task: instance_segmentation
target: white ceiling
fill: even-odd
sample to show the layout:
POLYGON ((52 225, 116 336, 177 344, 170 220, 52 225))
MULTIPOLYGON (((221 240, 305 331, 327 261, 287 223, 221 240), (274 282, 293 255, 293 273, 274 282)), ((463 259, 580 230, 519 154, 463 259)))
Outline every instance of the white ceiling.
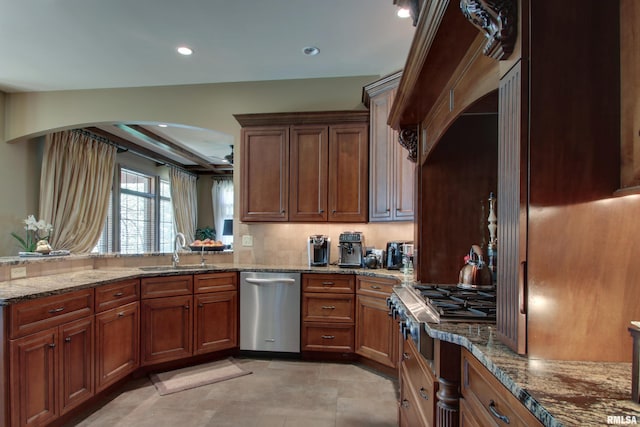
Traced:
MULTIPOLYGON (((0 0, 0 90, 7 92, 41 91, 170 85, 372 75, 384 75, 403 68, 414 31, 411 20, 397 18, 393 0, 227 0, 0 0), (187 45, 195 51, 191 57, 185 57, 175 53, 178 45, 187 45), (310 57, 302 55, 305 46, 318 46, 321 54, 310 57)), ((208 136, 204 130, 163 128, 162 134, 195 151, 201 150, 208 136)))

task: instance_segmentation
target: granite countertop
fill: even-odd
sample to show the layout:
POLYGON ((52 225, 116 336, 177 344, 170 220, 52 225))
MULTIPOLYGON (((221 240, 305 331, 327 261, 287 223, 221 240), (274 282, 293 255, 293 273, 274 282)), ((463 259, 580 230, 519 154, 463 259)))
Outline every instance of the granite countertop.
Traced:
POLYGON ((461 345, 466 348, 546 426, 596 426, 608 424, 608 416, 634 417, 640 424, 640 404, 631 401, 631 363, 564 361, 534 359, 518 355, 497 340, 494 324, 466 323, 443 323, 439 324, 427 324, 425 328, 427 333, 434 338, 461 345))
POLYGON ((0 306, 14 304, 25 300, 38 298, 102 285, 127 279, 163 275, 200 274, 215 272, 235 271, 286 272, 341 274, 354 274, 362 276, 402 279, 404 277, 401 272, 382 269, 363 269, 341 268, 336 266, 320 267, 312 267, 296 265, 271 266, 252 264, 217 263, 213 265, 183 265, 178 268, 173 269, 166 266, 116 267, 94 269, 83 269, 75 271, 4 281, 0 281, 0 306))

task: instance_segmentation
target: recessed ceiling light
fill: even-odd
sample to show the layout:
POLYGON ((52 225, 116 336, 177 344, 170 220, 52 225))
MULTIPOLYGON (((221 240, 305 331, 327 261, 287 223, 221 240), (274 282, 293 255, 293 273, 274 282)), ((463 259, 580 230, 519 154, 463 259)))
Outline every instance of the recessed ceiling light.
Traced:
POLYGON ((303 54, 307 56, 314 56, 320 53, 320 49, 314 46, 307 46, 302 49, 303 54))
POLYGON ((185 46, 181 46, 177 48, 178 53, 179 53, 186 56, 191 55, 193 52, 194 51, 190 48, 185 46))
POLYGON ((406 18, 410 17, 410 13, 409 9, 405 8, 400 8, 397 12, 397 16, 401 18, 406 18))
POLYGON ((168 127, 168 125, 166 124, 160 124, 157 126, 164 128, 168 127))

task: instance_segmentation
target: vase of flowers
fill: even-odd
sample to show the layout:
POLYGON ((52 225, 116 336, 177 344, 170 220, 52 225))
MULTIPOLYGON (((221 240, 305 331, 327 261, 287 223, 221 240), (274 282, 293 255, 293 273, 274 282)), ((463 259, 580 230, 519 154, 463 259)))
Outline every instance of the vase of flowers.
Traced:
POLYGON ((34 215, 30 215, 23 221, 25 225, 24 227, 25 233, 24 238, 16 233, 11 231, 11 234, 19 243, 24 252, 35 252, 40 244, 41 248, 43 245, 42 241, 48 241, 50 234, 53 229, 52 224, 48 224, 43 220, 36 220, 34 215))

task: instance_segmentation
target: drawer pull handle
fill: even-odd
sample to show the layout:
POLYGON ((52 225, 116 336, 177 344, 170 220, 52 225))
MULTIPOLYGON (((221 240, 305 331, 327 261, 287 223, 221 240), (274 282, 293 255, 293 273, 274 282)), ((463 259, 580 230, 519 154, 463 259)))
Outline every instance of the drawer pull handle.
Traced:
POLYGON ((333 335, 322 335, 322 338, 325 339, 335 339, 335 336, 333 335))
POLYGON ((326 309, 331 310, 333 310, 337 307, 333 306, 322 306, 323 311, 324 310, 326 309))
POLYGON ((191 308, 189 307, 191 306, 188 305, 184 306, 185 311, 186 310, 189 310, 191 308))
POLYGON ((403 399, 401 404, 403 408, 409 408, 409 401, 407 399, 403 399))
POLYGON ((429 396, 423 386, 419 390, 419 394, 423 399, 428 400, 429 400, 429 396))
POLYGON ((496 409, 495 406, 495 401, 491 400, 488 408, 492 415, 506 424, 510 424, 510 421, 508 417, 499 413, 496 409))
POLYGON ((64 307, 60 307, 58 308, 52 309, 48 311, 48 313, 53 314, 61 312, 64 310, 64 307))
POLYGON ((403 358, 404 360, 408 360, 412 357, 411 356, 409 353, 405 352, 403 354, 403 358))
POLYGON ((118 292, 114 294, 114 297, 120 297, 124 295, 124 293, 122 292, 118 292))
POLYGON ((66 337, 64 341, 67 343, 70 343, 71 341, 71 337, 66 337))
POLYGON ((198 306, 199 308, 203 308, 205 306, 201 303, 199 303, 198 306))
POLYGON ((381 286, 376 285, 372 285, 371 284, 370 289, 377 289, 375 290, 381 289, 381 286))
POLYGON ((116 315, 118 315, 118 317, 124 317, 124 312, 120 312, 116 315))
POLYGON ((330 281, 325 281, 321 283, 323 284, 321 285, 326 285, 326 286, 330 285, 334 285, 334 282, 330 281))

